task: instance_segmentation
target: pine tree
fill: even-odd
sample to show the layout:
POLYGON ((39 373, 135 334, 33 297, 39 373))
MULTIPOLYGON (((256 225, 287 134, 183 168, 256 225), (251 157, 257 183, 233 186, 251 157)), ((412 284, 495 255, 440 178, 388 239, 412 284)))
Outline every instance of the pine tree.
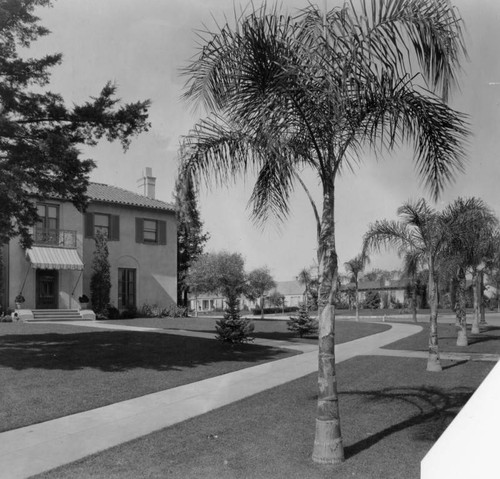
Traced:
POLYGON ((110 302, 110 297, 111 283, 110 272, 109 253, 106 236, 99 232, 95 235, 95 250, 93 254, 92 269, 93 270, 91 278, 90 285, 92 307, 97 316, 103 317, 107 317, 107 308, 110 302))
POLYGON ((249 342, 253 341, 253 338, 249 336, 254 330, 254 323, 247 319, 240 317, 239 301, 235 298, 230 298, 227 302, 227 307, 225 311, 224 318, 216 322, 217 339, 224 342, 228 342, 232 344, 236 343, 249 342))
POLYGON ((295 333, 300 337, 308 335, 317 334, 318 330, 318 323, 316 319, 310 317, 306 303, 302 303, 298 310, 299 315, 296 317, 291 316, 289 321, 287 321, 287 329, 295 333))
POLYGON ((55 197, 71 201, 82 212, 85 208, 88 200, 86 196, 90 173, 95 166, 93 160, 80 158, 80 145, 94 146, 101 138, 120 141, 125 150, 128 146, 132 137, 149 129, 148 116, 149 101, 141 101, 118 106, 119 100, 115 97, 116 87, 110 83, 106 84, 100 93, 83 104, 67 107, 61 95, 45 89, 50 79, 50 70, 61 62, 62 54, 45 55, 41 58, 32 58, 25 52, 34 41, 50 33, 47 29, 39 25, 39 18, 33 14, 37 8, 50 6, 50 0, 9 0, 0 2, 0 237, 0 245, 8 242, 10 238, 19 235, 23 245, 29 247, 32 243, 30 228, 38 219, 35 202, 37 198, 55 197))

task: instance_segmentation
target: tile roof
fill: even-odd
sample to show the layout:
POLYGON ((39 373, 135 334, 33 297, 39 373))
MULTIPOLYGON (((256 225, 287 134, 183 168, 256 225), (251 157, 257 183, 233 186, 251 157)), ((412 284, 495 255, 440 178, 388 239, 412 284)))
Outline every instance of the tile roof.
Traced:
POLYGON ((174 205, 155 199, 150 198, 134 192, 118 187, 100 183, 95 183, 91 182, 88 187, 87 194, 90 200, 125 205, 171 211, 175 211, 174 205))

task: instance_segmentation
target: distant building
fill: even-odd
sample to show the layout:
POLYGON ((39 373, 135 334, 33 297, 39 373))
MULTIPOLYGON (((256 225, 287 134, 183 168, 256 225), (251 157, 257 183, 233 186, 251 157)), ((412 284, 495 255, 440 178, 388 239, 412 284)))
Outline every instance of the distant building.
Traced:
POLYGON ((55 198, 49 198, 37 202, 39 221, 32 230, 34 242, 32 249, 24 250, 16 238, 4 247, 4 276, 6 283, 2 305, 14 308, 16 295, 21 294, 26 299, 21 308, 25 310, 56 310, 70 310, 79 308, 78 298, 83 294, 90 297, 90 280, 92 273, 92 260, 95 247, 94 235, 98 230, 107 236, 111 271, 111 304, 121 310, 131 307, 141 307, 144 303, 160 305, 166 307, 176 303, 177 276, 177 229, 174 205, 155 199, 155 179, 150 168, 146 168, 140 182, 141 194, 101 183, 90 183, 87 193, 91 201, 85 214, 80 213, 71 202, 55 198))

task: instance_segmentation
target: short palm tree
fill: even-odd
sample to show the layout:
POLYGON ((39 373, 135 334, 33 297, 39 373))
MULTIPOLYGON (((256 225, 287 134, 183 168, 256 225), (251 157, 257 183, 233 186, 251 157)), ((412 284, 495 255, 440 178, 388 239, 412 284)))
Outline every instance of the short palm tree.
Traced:
POLYGON ((464 346, 468 344, 467 336, 465 306, 465 280, 467 270, 472 274, 474 297, 474 311, 472 329, 472 333, 479 333, 480 305, 482 298, 482 272, 488 259, 494 255, 497 245, 496 236, 498 224, 498 219, 491 209, 479 198, 473 197, 469 198, 458 198, 443 211, 443 217, 447 224, 447 251, 448 261, 455 265, 457 273, 457 306, 456 310, 459 327, 457 345, 464 346))
POLYGON ((380 220, 370 225, 368 230, 363 239, 363 251, 379 251, 384 248, 394 248, 401 257, 412 257, 412 261, 427 266, 429 273, 428 290, 430 309, 430 324, 429 353, 427 365, 427 371, 442 371, 439 355, 437 328, 438 302, 436 272, 439 265, 442 260, 443 250, 445 246, 444 235, 445 224, 440 214, 428 205, 426 200, 422 199, 415 203, 407 202, 398 209, 399 221, 380 220))
POLYGON ((359 277, 360 273, 364 270, 365 266, 369 261, 369 257, 362 253, 348 261, 344 263, 347 272, 351 274, 353 280, 354 278, 355 288, 355 303, 356 321, 359 321, 359 277))
POLYGON ((308 303, 309 289, 312 278, 310 270, 307 268, 303 268, 299 273, 297 277, 297 280, 299 284, 305 288, 303 296, 303 302, 306 307, 308 303))
POLYGON ((324 13, 311 4, 295 15, 281 13, 277 6, 254 9, 217 28, 215 32, 202 33, 199 53, 183 71, 187 79, 185 98, 206 108, 209 114, 184 139, 181 150, 182 169, 197 180, 223 184, 252 171, 258 176, 250 199, 254 220, 263 222, 272 216, 283 220, 289 212, 289 200, 297 176, 307 167, 317 173, 323 199, 318 249, 320 283, 318 304, 319 340, 318 404, 313 459, 322 463, 338 463, 344 460, 336 386, 334 340, 335 299, 338 286, 338 263, 335 242, 335 180, 342 169, 349 168, 361 157, 362 147, 392 149, 406 140, 414 143, 417 172, 435 197, 462 167, 464 158, 463 141, 468 132, 464 116, 447 106, 446 99, 456 80, 456 74, 465 51, 460 19, 448 0, 387 0, 383 2, 360 1, 359 9, 352 2, 324 13))

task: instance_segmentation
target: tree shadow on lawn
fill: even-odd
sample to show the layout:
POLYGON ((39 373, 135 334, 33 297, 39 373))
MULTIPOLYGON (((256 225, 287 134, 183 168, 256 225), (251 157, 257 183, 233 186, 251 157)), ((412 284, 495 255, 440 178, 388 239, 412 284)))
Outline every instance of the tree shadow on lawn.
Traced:
POLYGON ((378 432, 345 447, 346 460, 373 446, 391 435, 410 428, 415 428, 412 433, 413 439, 417 441, 423 441, 432 443, 436 441, 472 395, 474 391, 469 388, 462 387, 446 390, 435 387, 424 387, 418 388, 408 387, 406 388, 387 388, 379 390, 341 392, 340 394, 346 396, 356 396, 368 407, 382 407, 383 411, 377 415, 379 420, 386 424, 394 420, 401 409, 401 415, 407 415, 408 406, 417 410, 417 413, 403 420, 394 423, 378 432))
MULTIPOLYGON (((494 326, 482 326, 480 334, 471 334, 470 329, 470 325, 468 325, 468 347, 456 346, 457 334, 457 329, 454 324, 438 324, 438 342, 440 351, 461 352, 496 353, 500 353, 500 327, 494 326)), ((383 347, 383 349, 395 349, 406 350, 427 351, 429 338, 429 325, 425 325, 422 331, 413 335, 390 344, 383 347)))
POLYGON ((294 353, 263 346, 243 344, 233 346, 213 340, 200 338, 171 335, 155 332, 94 331, 93 332, 62 334, 55 333, 37 334, 12 334, 0 336, 0 366, 20 370, 32 368, 75 370, 86 368, 93 368, 104 371, 124 371, 136 368, 144 368, 162 371, 176 370, 194 367, 204 364, 220 362, 261 362, 289 356, 294 353))

